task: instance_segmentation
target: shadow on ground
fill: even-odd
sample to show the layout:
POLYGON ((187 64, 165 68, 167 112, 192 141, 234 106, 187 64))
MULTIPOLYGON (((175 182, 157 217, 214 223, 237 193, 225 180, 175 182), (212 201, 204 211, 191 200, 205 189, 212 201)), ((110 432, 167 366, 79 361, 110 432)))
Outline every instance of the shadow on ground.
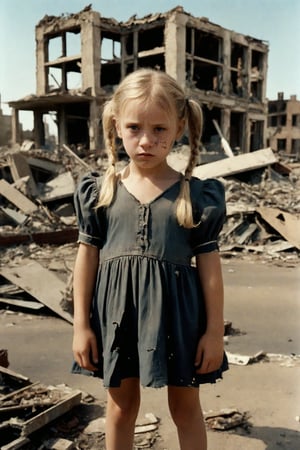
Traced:
POLYGON ((255 439, 260 440, 266 444, 265 450, 278 450, 279 448, 282 450, 298 450, 300 447, 300 432, 293 430, 285 428, 277 427, 264 427, 252 426, 246 431, 239 428, 235 430, 235 434, 242 436, 247 436, 247 438, 251 438, 255 439))

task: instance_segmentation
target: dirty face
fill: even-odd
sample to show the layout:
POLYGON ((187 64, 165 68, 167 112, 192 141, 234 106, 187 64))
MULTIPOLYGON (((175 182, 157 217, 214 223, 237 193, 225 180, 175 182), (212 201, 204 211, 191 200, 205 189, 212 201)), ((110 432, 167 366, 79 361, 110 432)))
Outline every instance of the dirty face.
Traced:
POLYGON ((132 162, 142 168, 153 168, 165 163, 167 157, 173 145, 175 140, 179 138, 183 129, 183 123, 179 122, 175 114, 168 112, 156 103, 152 102, 146 105, 137 100, 130 100, 123 108, 120 116, 116 121, 116 127, 118 135, 122 140, 125 149, 132 162))

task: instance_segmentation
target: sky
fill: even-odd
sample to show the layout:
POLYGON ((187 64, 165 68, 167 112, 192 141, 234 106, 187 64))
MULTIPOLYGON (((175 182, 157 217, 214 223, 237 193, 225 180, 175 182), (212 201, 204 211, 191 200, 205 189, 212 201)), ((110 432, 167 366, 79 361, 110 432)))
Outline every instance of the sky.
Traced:
MULTIPOLYGON (((179 5, 183 7, 186 12, 196 17, 206 17, 212 22, 230 30, 268 42, 269 47, 267 85, 267 97, 271 100, 277 99, 277 92, 283 92, 286 99, 295 94, 300 101, 300 0, 159 0, 155 1, 143 0, 91 0, 92 4, 92 9, 99 12, 102 16, 113 18, 119 21, 125 21, 135 14, 140 18, 150 13, 165 12, 179 5)), ((22 0, 0 0, 0 82, 1 108, 4 115, 12 113, 7 103, 35 93, 36 88, 35 71, 35 26, 46 14, 57 16, 76 13, 80 11, 89 4, 89 0, 22 0)), ((32 113, 20 112, 20 119, 25 128, 31 128, 32 113)))

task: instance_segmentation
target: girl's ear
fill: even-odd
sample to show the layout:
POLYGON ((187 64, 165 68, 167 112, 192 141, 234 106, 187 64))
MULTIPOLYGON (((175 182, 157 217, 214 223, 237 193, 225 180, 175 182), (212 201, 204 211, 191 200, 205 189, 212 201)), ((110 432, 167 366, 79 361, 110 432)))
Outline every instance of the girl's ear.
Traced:
POLYGON ((183 119, 179 121, 177 130, 176 139, 177 140, 179 140, 181 138, 185 128, 185 120, 183 119))
POLYGON ((121 129, 119 121, 115 118, 114 117, 113 121, 118 137, 122 139, 121 130, 121 129))

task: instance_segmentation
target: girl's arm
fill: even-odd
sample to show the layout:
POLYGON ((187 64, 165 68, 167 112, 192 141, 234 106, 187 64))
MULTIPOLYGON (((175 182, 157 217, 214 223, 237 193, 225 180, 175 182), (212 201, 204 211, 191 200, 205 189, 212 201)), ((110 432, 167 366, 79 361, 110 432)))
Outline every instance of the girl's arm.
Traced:
POLYGON ((224 303, 224 294, 222 272, 220 257, 218 251, 209 253, 199 254, 196 258, 197 267, 205 301, 207 320, 207 325, 205 333, 200 339, 197 350, 195 361, 195 366, 198 368, 196 373, 206 373, 214 371, 220 368, 222 363, 224 350, 223 338, 224 334, 224 317, 223 313, 224 303))
POLYGON ((88 370, 95 370, 96 368, 93 363, 97 363, 98 361, 96 338, 90 326, 90 314, 91 304, 95 287, 99 261, 99 249, 92 246, 81 243, 80 242, 75 262, 74 271, 73 291, 74 299, 73 350, 74 358, 80 366, 88 370))

